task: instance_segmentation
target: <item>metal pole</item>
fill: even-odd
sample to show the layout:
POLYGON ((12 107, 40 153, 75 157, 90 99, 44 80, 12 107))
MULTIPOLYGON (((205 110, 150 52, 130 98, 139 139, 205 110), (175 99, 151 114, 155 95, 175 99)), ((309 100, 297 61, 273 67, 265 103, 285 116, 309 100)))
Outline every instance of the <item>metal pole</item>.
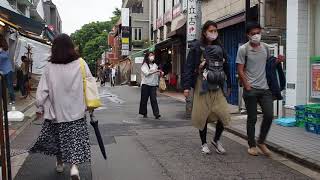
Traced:
MULTIPOLYGON (((3 123, 4 125, 3 117, 2 100, 0 99, 0 139, 1 155, 1 159, 2 175, 2 179, 5 180, 7 179, 7 175, 6 160, 5 143, 4 128, 3 123)), ((0 87, 4 86, 3 85, 3 77, 4 76, 0 75, 0 87)), ((2 97, 2 88, 0 88, 0 98, 3 98, 2 97)))
POLYGON ((5 128, 5 134, 6 152, 7 168, 7 172, 8 180, 12 180, 11 167, 11 161, 10 148, 10 144, 9 127, 8 115, 7 100, 7 90, 3 79, 2 82, 2 91, 3 109, 4 116, 5 128))

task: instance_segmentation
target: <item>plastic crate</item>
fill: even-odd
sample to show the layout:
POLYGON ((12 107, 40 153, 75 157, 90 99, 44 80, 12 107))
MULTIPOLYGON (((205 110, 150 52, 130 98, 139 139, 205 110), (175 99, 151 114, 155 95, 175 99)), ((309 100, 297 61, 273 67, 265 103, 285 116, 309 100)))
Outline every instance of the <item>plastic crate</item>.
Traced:
POLYGON ((317 124, 320 124, 320 119, 319 118, 307 117, 306 116, 305 121, 317 124))
POLYGON ((305 113, 307 113, 320 114, 320 105, 318 104, 315 104, 311 105, 307 105, 305 108, 305 113))
POLYGON ((310 132, 316 134, 320 134, 320 125, 318 125, 314 123, 306 121, 305 124, 305 128, 307 132, 310 132))
POLYGON ((306 127, 305 126, 305 122, 307 121, 304 120, 300 120, 302 121, 296 121, 296 126, 302 128, 306 127))

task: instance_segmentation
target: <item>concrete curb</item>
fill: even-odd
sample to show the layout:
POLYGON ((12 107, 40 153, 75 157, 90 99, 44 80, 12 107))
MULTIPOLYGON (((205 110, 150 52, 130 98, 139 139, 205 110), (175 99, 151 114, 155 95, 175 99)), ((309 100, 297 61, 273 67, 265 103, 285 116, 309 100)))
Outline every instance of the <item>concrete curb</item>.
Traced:
MULTIPOLYGON (((269 149, 281 155, 298 163, 306 167, 314 170, 318 172, 320 172, 320 164, 317 163, 313 160, 302 155, 280 146, 268 141, 266 141, 266 145, 267 145, 269 149)), ((229 127, 225 127, 225 130, 229 132, 246 140, 247 140, 247 136, 245 133, 228 126, 229 127)))
MULTIPOLYGON (((306 157, 302 155, 280 146, 268 141, 266 141, 266 145, 267 145, 269 149, 277 153, 302 165, 315 171, 320 172, 320 164, 319 164, 314 160, 306 157)), ((247 140, 247 136, 245 132, 242 132, 233 128, 229 126, 224 128, 226 129, 225 130, 233 134, 246 140, 247 140)), ((162 94, 168 97, 172 98, 181 102, 183 102, 185 101, 181 101, 179 98, 175 98, 168 95, 162 94)), ((230 113, 233 114, 237 114, 235 113, 230 113)))

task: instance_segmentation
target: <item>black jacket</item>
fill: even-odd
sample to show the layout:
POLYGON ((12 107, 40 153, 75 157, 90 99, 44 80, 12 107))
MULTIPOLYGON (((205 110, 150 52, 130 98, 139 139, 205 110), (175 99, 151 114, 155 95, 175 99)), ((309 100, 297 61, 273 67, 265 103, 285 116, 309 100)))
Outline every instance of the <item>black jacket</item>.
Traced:
POLYGON ((281 94, 281 91, 285 89, 286 83, 285 75, 283 71, 282 67, 280 63, 277 63, 277 59, 275 57, 271 57, 267 60, 266 69, 266 74, 268 85, 272 93, 274 101, 275 100, 282 100, 283 98, 281 94))
MULTIPOLYGON (((198 69, 201 62, 202 53, 203 53, 200 47, 203 46, 200 41, 196 40, 190 44, 190 50, 187 57, 187 60, 184 67, 184 71, 182 77, 182 81, 184 89, 186 89, 190 90, 190 89, 195 87, 195 85, 198 75, 198 69)), ((225 61, 223 67, 225 73, 227 77, 227 85, 229 89, 231 86, 231 80, 229 66, 228 62, 227 55, 224 50, 224 57, 225 61)))

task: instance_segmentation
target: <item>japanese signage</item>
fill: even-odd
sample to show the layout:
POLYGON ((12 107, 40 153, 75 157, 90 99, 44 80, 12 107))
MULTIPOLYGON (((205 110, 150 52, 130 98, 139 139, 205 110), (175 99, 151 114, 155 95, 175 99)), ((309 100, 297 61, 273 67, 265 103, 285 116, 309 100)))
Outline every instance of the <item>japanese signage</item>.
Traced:
POLYGON ((191 41, 195 39, 196 39, 197 30, 196 26, 197 27, 196 19, 197 17, 197 0, 188 0, 188 10, 187 19, 188 17, 187 24, 187 41, 191 41))
POLYGON ((312 84, 312 90, 311 94, 312 98, 320 98, 320 64, 312 64, 311 74, 312 78, 311 76, 312 84))
POLYGON ((164 24, 165 24, 172 21, 172 9, 168 10, 164 15, 164 24))
POLYGON ((129 55, 130 45, 130 27, 130 13, 129 8, 122 8, 121 12, 121 16, 122 26, 121 33, 122 51, 121 55, 123 56, 127 56, 129 55))
POLYGON ((173 7, 173 16, 172 14, 173 17, 172 18, 174 19, 179 16, 182 12, 182 6, 180 3, 176 5, 173 7))

